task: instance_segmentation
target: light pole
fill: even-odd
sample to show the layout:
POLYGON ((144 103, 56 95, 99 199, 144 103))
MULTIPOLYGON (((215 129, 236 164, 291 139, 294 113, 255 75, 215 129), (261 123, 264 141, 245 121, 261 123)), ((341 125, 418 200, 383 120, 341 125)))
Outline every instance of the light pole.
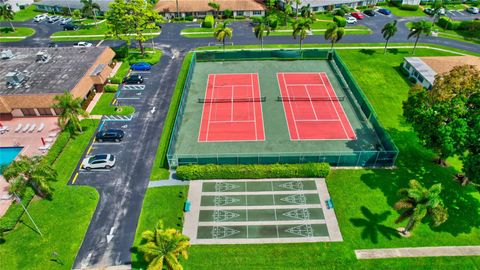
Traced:
POLYGON ((38 227, 31 216, 27 209, 23 204, 21 201, 20 197, 14 192, 13 194, 14 194, 16 202, 20 204, 28 216, 30 220, 31 220, 37 231, 43 239, 43 235, 38 227))

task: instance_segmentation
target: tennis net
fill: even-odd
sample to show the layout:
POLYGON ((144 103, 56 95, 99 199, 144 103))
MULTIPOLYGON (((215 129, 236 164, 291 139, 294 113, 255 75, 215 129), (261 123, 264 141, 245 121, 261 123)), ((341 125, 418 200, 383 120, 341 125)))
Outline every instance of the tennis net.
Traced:
POLYGON ((345 98, 345 96, 339 96, 331 97, 327 96, 319 97, 288 97, 278 96, 277 99, 277 101, 343 101, 345 98))
POLYGON ((264 96, 260 97, 256 97, 238 98, 200 98, 198 99, 198 103, 224 103, 243 102, 264 102, 266 101, 266 97, 264 96))

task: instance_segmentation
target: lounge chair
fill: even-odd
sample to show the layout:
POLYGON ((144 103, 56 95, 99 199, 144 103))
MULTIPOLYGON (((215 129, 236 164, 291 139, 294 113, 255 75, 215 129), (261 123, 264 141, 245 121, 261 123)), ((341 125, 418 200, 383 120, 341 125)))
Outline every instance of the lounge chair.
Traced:
POLYGON ((54 140, 54 138, 50 137, 46 138, 43 140, 46 142, 53 142, 54 140))
POLYGON ((42 132, 45 127, 45 124, 43 123, 42 122, 37 130, 37 132, 42 132))
POLYGON ((44 152, 46 152, 49 148, 50 150, 51 145, 52 144, 48 143, 42 146, 38 147, 38 149, 44 152))
POLYGON ((30 128, 30 124, 26 124, 24 128, 23 127, 22 132, 25 132, 23 133, 28 132, 26 131, 30 128))
POLYGON ((17 127, 14 132, 17 133, 22 129, 23 126, 20 122, 17 126, 17 127))
POLYGON ((28 131, 30 133, 34 131, 36 127, 36 124, 32 124, 32 125, 28 131))
POLYGON ((2 134, 9 131, 9 127, 7 126, 3 126, 1 127, 0 128, 0 134, 2 134))
POLYGON ((59 132, 57 131, 53 131, 55 132, 50 132, 48 135, 48 137, 56 137, 57 136, 59 132))

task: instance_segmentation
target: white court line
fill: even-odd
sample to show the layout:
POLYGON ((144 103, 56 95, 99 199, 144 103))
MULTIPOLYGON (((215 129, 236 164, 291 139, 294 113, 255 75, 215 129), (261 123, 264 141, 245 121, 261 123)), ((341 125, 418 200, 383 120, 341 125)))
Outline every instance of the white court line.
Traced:
POLYGON ((237 87, 243 87, 241 86, 247 87, 252 85, 235 84, 231 84, 227 85, 213 86, 216 88, 222 88, 237 87))
POLYGON ((325 86, 325 84, 287 84, 287 86, 325 86))
MULTIPOLYGON (((207 126, 206 136, 205 141, 209 141, 208 139, 209 131, 211 116, 211 115, 213 104, 210 104, 209 116, 207 126)), ((215 84, 216 75, 214 73, 213 76, 213 86, 211 90, 211 93, 210 98, 213 98, 214 94, 215 86, 214 88, 215 84)), ((207 84, 208 86, 208 83, 207 84)))
MULTIPOLYGON (((275 222, 277 225, 278 221, 276 209, 275 195, 272 193, 272 198, 273 202, 275 209, 274 207, 275 222)), ((276 226, 277 238, 279 238, 279 233, 278 226, 276 226)), ((274 191, 273 181, 270 181, 271 185, 272 192, 274 191)))
MULTIPOLYGON (((335 103, 334 104, 332 100, 330 100, 330 102, 334 108, 334 109, 339 120, 341 119, 339 114, 338 113, 335 103)), ((349 137, 345 127, 343 123, 343 121, 340 121, 341 124, 345 134, 347 138, 349 137)), ((331 99, 330 91, 328 90, 331 90, 327 87, 326 91, 330 99, 331 99)), ((323 82, 322 73, 318 73, 318 75, 323 82)), ((334 92, 333 87, 331 87, 331 88, 334 92)), ((328 77, 327 78, 328 80, 328 77)))
MULTIPOLYGON (((248 206, 248 196, 249 195, 245 194, 245 201, 246 199, 245 205, 248 206)), ((246 237, 249 238, 249 233, 248 226, 246 226, 246 237)), ((248 210, 245 211, 246 215, 246 221, 249 222, 248 214, 248 210)), ((245 182, 245 191, 249 190, 248 189, 247 186, 247 182, 245 182)))
MULTIPOLYGON (((197 226, 246 226, 244 227, 260 225, 271 226, 275 226, 277 229, 277 238, 278 236, 278 225, 298 225, 307 223, 308 224, 326 224, 326 220, 309 220, 311 219, 305 220, 298 219, 294 220, 290 220, 272 221, 225 221, 220 222, 214 221, 209 221, 199 222, 197 226)), ((247 237, 248 239, 248 234, 247 237)))
POLYGON ((198 207, 199 211, 204 210, 228 210, 226 211, 233 210, 244 210, 248 209, 250 210, 279 209, 294 209, 303 208, 308 209, 323 208, 321 204, 314 204, 296 205, 291 204, 293 205, 266 205, 244 206, 200 206, 198 207))
POLYGON ((232 123, 234 119, 233 115, 234 113, 234 101, 233 103, 234 97, 234 86, 230 86, 231 92, 231 115, 230 119, 232 123))
MULTIPOLYGON (((266 136, 265 135, 265 127, 263 117, 263 106, 264 105, 260 104, 260 115, 262 123, 263 139, 260 141, 264 141, 266 136)), ((258 93, 260 99, 261 97, 261 90, 259 82, 259 78, 258 73, 253 73, 256 75, 257 85, 258 93)), ((255 121, 257 120, 256 118, 255 121)))
MULTIPOLYGON (((292 103, 290 102, 288 102, 291 110, 291 112, 293 119, 292 119, 294 123, 295 128, 297 136, 297 140, 300 140, 300 136, 299 134, 297 125, 295 120, 296 118, 293 110, 292 103)), ((285 87, 285 90, 287 94, 288 99, 290 99, 290 95, 288 89, 287 85, 286 87, 286 82, 284 74, 282 72, 282 76, 285 87)))
MULTIPOLYGON (((256 104, 254 103, 250 104, 253 105, 254 118, 255 122, 254 127, 255 135, 255 139, 258 140, 258 134, 256 122, 257 118, 256 117, 256 104)), ((253 97, 254 99, 255 97, 255 91, 253 89, 253 78, 251 73, 250 76, 250 83, 251 81, 250 91, 253 97)))
POLYGON ((303 120, 299 119, 301 120, 295 120, 298 122, 337 122, 342 120, 339 119, 323 119, 311 120, 307 119, 303 120))
POLYGON ((305 89, 307 93, 309 100, 309 102, 313 111, 315 118, 315 120, 318 120, 318 118, 316 113, 315 108, 312 101, 309 91, 307 87, 308 86, 304 86, 305 89))
POLYGON ((305 194, 317 194, 317 190, 284 190, 280 191, 241 191, 235 192, 237 191, 227 192, 201 192, 206 196, 232 196, 239 195, 237 196, 244 195, 254 195, 252 196, 259 195, 284 195, 305 194))
POLYGON ((233 121, 221 120, 216 120, 214 121, 208 121, 211 123, 252 123, 256 121, 253 120, 237 120, 233 121))
MULTIPOLYGON (((204 118, 204 113, 206 104, 203 104, 202 111, 202 115, 200 125, 200 130, 202 130, 204 118)), ((208 75, 208 76, 206 89, 204 98, 207 99, 208 87, 208 82, 209 84, 211 74, 208 75)), ((197 142, 200 142, 200 138, 201 134, 200 131, 197 139, 197 142)), ((207 141, 206 139, 205 141, 207 141)))

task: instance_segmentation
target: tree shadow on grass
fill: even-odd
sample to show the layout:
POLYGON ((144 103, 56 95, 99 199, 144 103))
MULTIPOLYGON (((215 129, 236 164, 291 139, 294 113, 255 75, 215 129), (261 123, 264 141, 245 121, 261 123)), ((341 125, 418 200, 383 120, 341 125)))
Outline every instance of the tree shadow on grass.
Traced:
POLYGON ((445 223, 438 227, 432 227, 432 231, 447 232, 455 236, 464 233, 470 233, 473 228, 480 228, 480 215, 478 209, 480 209, 480 201, 473 196, 479 193, 474 187, 470 186, 463 187, 454 180, 454 176, 457 171, 452 167, 442 167, 436 164, 432 161, 434 156, 432 152, 424 148, 418 143, 418 139, 413 131, 400 131, 396 129, 389 129, 388 132, 393 138, 395 143, 400 150, 400 154, 396 163, 397 169, 389 170, 385 169, 371 170, 371 173, 362 175, 361 180, 372 189, 380 189, 385 194, 388 204, 392 206, 400 199, 398 192, 399 189, 408 187, 409 180, 416 179, 427 187, 437 183, 441 183, 443 187, 441 197, 445 205, 448 209, 449 217, 445 223))
POLYGON ((376 50, 370 49, 360 49, 359 52, 367 55, 371 55, 375 54, 376 50))
POLYGON ((351 218, 350 221, 354 226, 359 227, 364 227, 361 235, 363 239, 370 239, 374 244, 378 243, 378 239, 379 233, 389 240, 395 238, 399 238, 397 231, 393 228, 380 224, 383 222, 391 215, 391 211, 386 211, 380 214, 372 213, 369 209, 362 205, 361 211, 365 218, 351 218))

